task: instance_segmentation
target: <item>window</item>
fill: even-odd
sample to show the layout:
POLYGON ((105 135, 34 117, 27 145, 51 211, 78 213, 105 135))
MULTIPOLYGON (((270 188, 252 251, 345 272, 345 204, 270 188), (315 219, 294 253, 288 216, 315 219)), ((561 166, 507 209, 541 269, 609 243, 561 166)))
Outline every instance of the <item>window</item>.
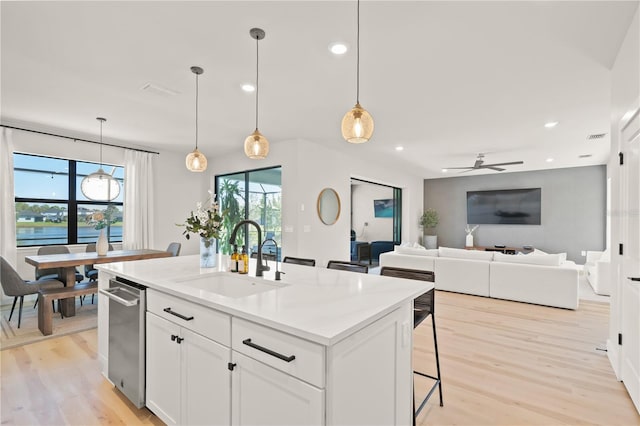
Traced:
MULTIPOLYGON (((263 241, 270 238, 276 241, 278 245, 278 253, 275 253, 275 246, 271 243, 266 243, 263 248, 263 253, 280 256, 281 242, 281 167, 274 167, 224 175, 216 176, 216 188, 217 198, 221 211, 225 212, 223 222, 223 230, 219 247, 220 251, 225 254, 231 253, 233 249, 229 242, 230 233, 235 225, 243 219, 250 219, 260 224, 263 241)), ((241 228, 237 235, 237 240, 246 246, 249 253, 257 252, 258 242, 257 230, 251 226, 247 226, 248 236, 244 236, 244 232, 241 228)))
MULTIPOLYGON (((97 211, 110 211, 117 221, 105 229, 109 242, 121 242, 123 225, 122 220, 124 191, 110 203, 89 201, 80 191, 80 182, 85 176, 97 170, 99 165, 94 163, 14 153, 14 171, 17 247, 65 244, 73 244, 95 242, 100 232, 87 224, 86 220, 89 215, 97 211)), ((109 166, 102 164, 105 171, 111 174, 124 186, 124 168, 119 166, 109 166)))

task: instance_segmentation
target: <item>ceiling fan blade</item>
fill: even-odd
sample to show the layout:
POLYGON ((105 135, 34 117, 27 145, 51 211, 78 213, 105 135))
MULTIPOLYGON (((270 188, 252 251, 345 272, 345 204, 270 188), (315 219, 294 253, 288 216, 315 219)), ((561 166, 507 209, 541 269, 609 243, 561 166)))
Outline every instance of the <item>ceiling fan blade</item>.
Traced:
POLYGON ((512 162, 498 163, 482 165, 481 167, 491 167, 497 166, 516 165, 525 163, 522 161, 515 161, 517 162, 512 162))
POLYGON ((445 169, 449 170, 456 169, 475 169, 472 167, 445 167, 445 169))
POLYGON ((503 171, 507 169, 505 169, 496 167, 492 167, 486 166, 488 167, 483 167, 481 168, 485 168, 497 171, 503 171))

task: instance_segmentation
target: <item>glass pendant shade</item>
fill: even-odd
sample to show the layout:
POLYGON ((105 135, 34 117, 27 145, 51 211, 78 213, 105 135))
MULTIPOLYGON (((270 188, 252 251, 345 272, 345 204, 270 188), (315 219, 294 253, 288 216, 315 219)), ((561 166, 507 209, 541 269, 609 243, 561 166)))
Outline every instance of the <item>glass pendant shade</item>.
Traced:
POLYGON ((119 196, 120 192, 120 186, 118 181, 110 175, 105 172, 101 167, 95 172, 90 174, 83 179, 81 183, 81 190, 85 197, 94 201, 111 201, 119 196))
POLYGON ((185 160, 186 168, 192 172, 202 172, 206 170, 208 165, 207 158, 198 149, 198 78, 204 71, 200 66, 193 66, 189 69, 196 75, 195 104, 195 149, 187 155, 185 160))
POLYGON ((207 166, 207 158, 196 148, 186 156, 186 166, 189 171, 194 172, 202 172, 206 170, 207 166))
POLYGON ((341 130, 343 138, 350 143, 358 144, 367 142, 372 136, 374 129, 374 124, 372 116, 358 103, 350 110, 346 113, 342 120, 341 130))
POLYGON ((267 139, 256 129, 253 133, 246 138, 244 144, 244 149, 246 156, 252 159, 265 159, 269 152, 269 143, 267 139))

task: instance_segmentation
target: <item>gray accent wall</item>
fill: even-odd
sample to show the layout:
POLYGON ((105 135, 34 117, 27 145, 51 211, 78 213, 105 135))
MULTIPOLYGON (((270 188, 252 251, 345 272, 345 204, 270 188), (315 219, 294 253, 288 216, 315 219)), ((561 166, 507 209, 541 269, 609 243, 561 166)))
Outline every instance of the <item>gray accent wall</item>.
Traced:
POLYGON ((424 208, 435 208, 439 213, 440 221, 436 229, 439 246, 464 248, 466 219, 466 191, 530 188, 541 188, 541 225, 480 225, 474 233, 474 246, 492 246, 496 244, 517 247, 529 245, 549 253, 567 252, 567 259, 583 265, 586 259, 580 252, 588 250, 604 250, 606 237, 606 165, 524 172, 504 173, 435 179, 425 179, 424 184, 424 208))

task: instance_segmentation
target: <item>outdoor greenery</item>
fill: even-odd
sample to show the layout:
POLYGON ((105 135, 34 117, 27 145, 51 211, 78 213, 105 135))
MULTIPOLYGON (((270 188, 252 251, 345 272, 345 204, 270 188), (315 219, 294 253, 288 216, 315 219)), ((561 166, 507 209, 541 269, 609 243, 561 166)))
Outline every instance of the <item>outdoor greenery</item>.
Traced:
MULTIPOLYGON (((245 201, 239 187, 240 182, 236 180, 226 179, 221 179, 219 189, 218 200, 222 211, 225 212, 222 218, 222 228, 220 233, 219 248, 220 252, 224 254, 228 254, 232 253, 233 249, 229 239, 234 226, 239 222, 244 219, 244 207, 245 201)), ((244 240, 244 230, 240 229, 236 236, 236 243, 241 246, 244 240)))

